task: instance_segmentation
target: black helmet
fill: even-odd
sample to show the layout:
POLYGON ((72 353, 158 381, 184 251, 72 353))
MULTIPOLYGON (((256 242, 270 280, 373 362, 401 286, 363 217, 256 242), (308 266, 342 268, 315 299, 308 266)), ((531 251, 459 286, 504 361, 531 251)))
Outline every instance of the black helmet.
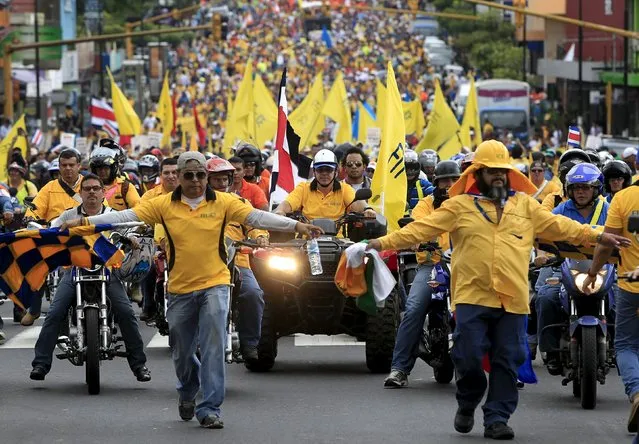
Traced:
POLYGON ((586 152, 580 149, 570 149, 562 154, 559 160, 558 175, 561 183, 564 184, 566 176, 571 169, 576 165, 580 163, 591 163, 590 158, 586 152))
POLYGON ((97 169, 104 167, 109 167, 109 175, 108 184, 112 183, 116 178, 118 174, 118 168, 117 159, 118 153, 111 149, 104 147, 98 147, 91 152, 89 159, 89 166, 93 174, 98 174, 97 169))
POLYGON ((140 159, 138 163, 138 168, 142 176, 142 181, 146 183, 152 182, 156 180, 159 175, 160 171, 160 163, 158 159, 153 155, 147 154, 140 159), (151 173, 148 175, 146 171, 142 172, 142 168, 146 168, 151 170, 151 173))
POLYGON ((438 163, 435 168, 434 179, 434 185, 437 186, 439 179, 450 178, 458 179, 461 174, 460 166, 455 161, 449 160, 445 160, 438 163))
POLYGON ((616 160, 612 160, 607 163, 603 168, 602 172, 604 176, 604 187, 607 193, 611 193, 610 185, 609 184, 609 180, 613 178, 624 178, 623 187, 624 189, 631 185, 632 179, 632 172, 630 168, 624 161, 616 160))
POLYGON ((123 147, 116 142, 112 139, 108 138, 103 138, 98 141, 98 147, 108 148, 116 152, 116 161, 119 168, 122 168, 128 157, 126 152, 123 147))
POLYGON ((593 164, 594 165, 599 169, 601 170, 602 166, 601 158, 599 156, 596 150, 595 150, 591 148, 587 148, 583 150, 588 156, 590 160, 589 163, 593 164))
POLYGON ((246 142, 241 142, 236 149, 236 155, 241 158, 242 158, 245 164, 251 162, 255 163, 255 170, 253 176, 246 176, 249 181, 251 181, 255 178, 260 176, 263 170, 262 165, 262 156, 260 150, 251 144, 246 142))

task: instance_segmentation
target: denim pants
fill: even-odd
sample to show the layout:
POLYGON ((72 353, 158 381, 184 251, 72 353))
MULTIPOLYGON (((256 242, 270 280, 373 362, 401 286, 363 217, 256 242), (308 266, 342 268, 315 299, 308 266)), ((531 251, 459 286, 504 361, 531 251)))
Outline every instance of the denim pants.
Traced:
POLYGON ((615 346, 617 358, 617 363, 625 389, 626 394, 630 397, 639 392, 639 316, 638 312, 639 308, 639 293, 632 293, 620 288, 616 302, 616 327, 615 346))
POLYGON ((540 288, 537 295, 535 306, 537 314, 537 330, 539 350, 546 353, 555 351, 560 347, 561 328, 550 328, 542 331, 545 326, 565 322, 566 316, 560 301, 560 291, 561 285, 550 285, 546 284, 540 288))
POLYGON ((208 415, 220 416, 220 407, 224 399, 225 391, 225 354, 226 324, 228 315, 229 285, 216 286, 180 295, 169 293, 168 298, 167 318, 171 343, 173 347, 172 357, 178 382, 177 387, 180 401, 194 401, 200 389, 202 398, 196 408, 196 416, 200 422, 208 415), (201 363, 195 354, 198 343, 200 348, 201 363))
POLYGON ((248 268, 242 267, 238 267, 241 273, 242 280, 238 303, 238 329, 241 345, 257 346, 261 335, 261 325, 264 307, 264 292, 260 287, 252 271, 248 268))
MULTIPOLYGON (((68 312, 69 307, 75 302, 76 292, 72 279, 71 272, 67 271, 61 278, 54 297, 51 303, 41 331, 35 346, 35 357, 32 363, 33 366, 42 366, 48 373, 51 367, 53 354, 57 341, 60 326, 68 312)), ((136 317, 123 285, 115 276, 111 275, 111 278, 107 285, 107 295, 110 301, 113 312, 121 331, 128 354, 127 359, 130 367, 134 372, 145 365, 146 361, 144 350, 144 344, 141 337, 136 317)))
POLYGON ((398 330, 393 355, 391 368, 409 374, 413 368, 416 360, 416 349, 419 343, 419 340, 422 335, 425 320, 431 300, 432 288, 428 285, 433 267, 432 265, 423 265, 419 267, 411 286, 409 294, 406 301, 405 311, 398 330))
POLYGON ((484 427, 500 421, 506 423, 516 408, 518 400, 517 377, 519 367, 524 363, 527 351, 525 340, 526 336, 525 323, 527 315, 507 313, 503 308, 496 308, 467 304, 456 304, 456 327, 453 337, 454 342, 451 354, 457 373, 457 392, 456 396, 460 409, 474 410, 480 403, 487 387, 486 377, 482 364, 484 355, 488 353, 492 370, 489 375, 487 399, 483 407, 484 415, 484 427))

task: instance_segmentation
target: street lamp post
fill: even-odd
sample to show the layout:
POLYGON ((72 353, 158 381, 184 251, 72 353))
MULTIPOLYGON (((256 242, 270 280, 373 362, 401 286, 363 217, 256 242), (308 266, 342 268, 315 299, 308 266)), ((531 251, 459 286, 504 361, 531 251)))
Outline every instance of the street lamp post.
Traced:
MULTIPOLYGON (((35 63, 36 85, 36 117, 39 122, 41 118, 40 95, 41 97, 40 84, 40 52, 38 46, 35 49, 35 63)), ((35 8, 35 16, 34 37, 35 43, 39 42, 39 22, 38 18, 39 14, 39 1, 35 0, 34 4, 35 8)), ((42 123, 38 122, 38 126, 42 123)))
MULTIPOLYGON (((582 66, 583 58, 583 27, 579 26, 578 29, 578 48, 579 52, 578 71, 578 107, 579 117, 583 118, 583 64, 582 66)), ((582 0, 579 0, 578 6, 578 10, 579 20, 583 20, 582 0)))

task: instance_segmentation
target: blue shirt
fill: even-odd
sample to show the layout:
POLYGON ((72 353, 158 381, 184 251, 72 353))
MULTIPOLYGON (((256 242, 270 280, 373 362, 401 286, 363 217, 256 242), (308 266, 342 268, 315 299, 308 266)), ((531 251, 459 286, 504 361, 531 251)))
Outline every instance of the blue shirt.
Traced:
POLYGON ((428 180, 424 179, 418 179, 414 184, 410 185, 407 191, 408 196, 407 201, 408 205, 411 210, 416 206, 420 199, 429 195, 433 193, 434 187, 428 180), (417 187, 421 187, 421 196, 418 192, 417 187))
POLYGON ((552 212, 554 214, 559 214, 583 224, 599 225, 601 226, 605 225, 605 223, 609 206, 608 202, 603 201, 603 207, 600 215, 595 224, 591 224, 591 220, 595 210, 600 200, 598 197, 596 205, 592 207, 592 211, 587 219, 583 217, 576 207, 572 199, 562 203, 555 208, 552 212))

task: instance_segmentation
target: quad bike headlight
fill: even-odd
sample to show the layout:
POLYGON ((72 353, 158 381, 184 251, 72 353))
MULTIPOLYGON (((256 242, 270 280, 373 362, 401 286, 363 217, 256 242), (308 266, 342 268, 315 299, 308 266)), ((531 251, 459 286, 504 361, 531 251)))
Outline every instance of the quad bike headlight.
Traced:
POLYGON ((294 257, 290 256, 278 255, 271 255, 267 261, 268 267, 274 270, 283 272, 290 273, 297 271, 297 262, 294 257))

